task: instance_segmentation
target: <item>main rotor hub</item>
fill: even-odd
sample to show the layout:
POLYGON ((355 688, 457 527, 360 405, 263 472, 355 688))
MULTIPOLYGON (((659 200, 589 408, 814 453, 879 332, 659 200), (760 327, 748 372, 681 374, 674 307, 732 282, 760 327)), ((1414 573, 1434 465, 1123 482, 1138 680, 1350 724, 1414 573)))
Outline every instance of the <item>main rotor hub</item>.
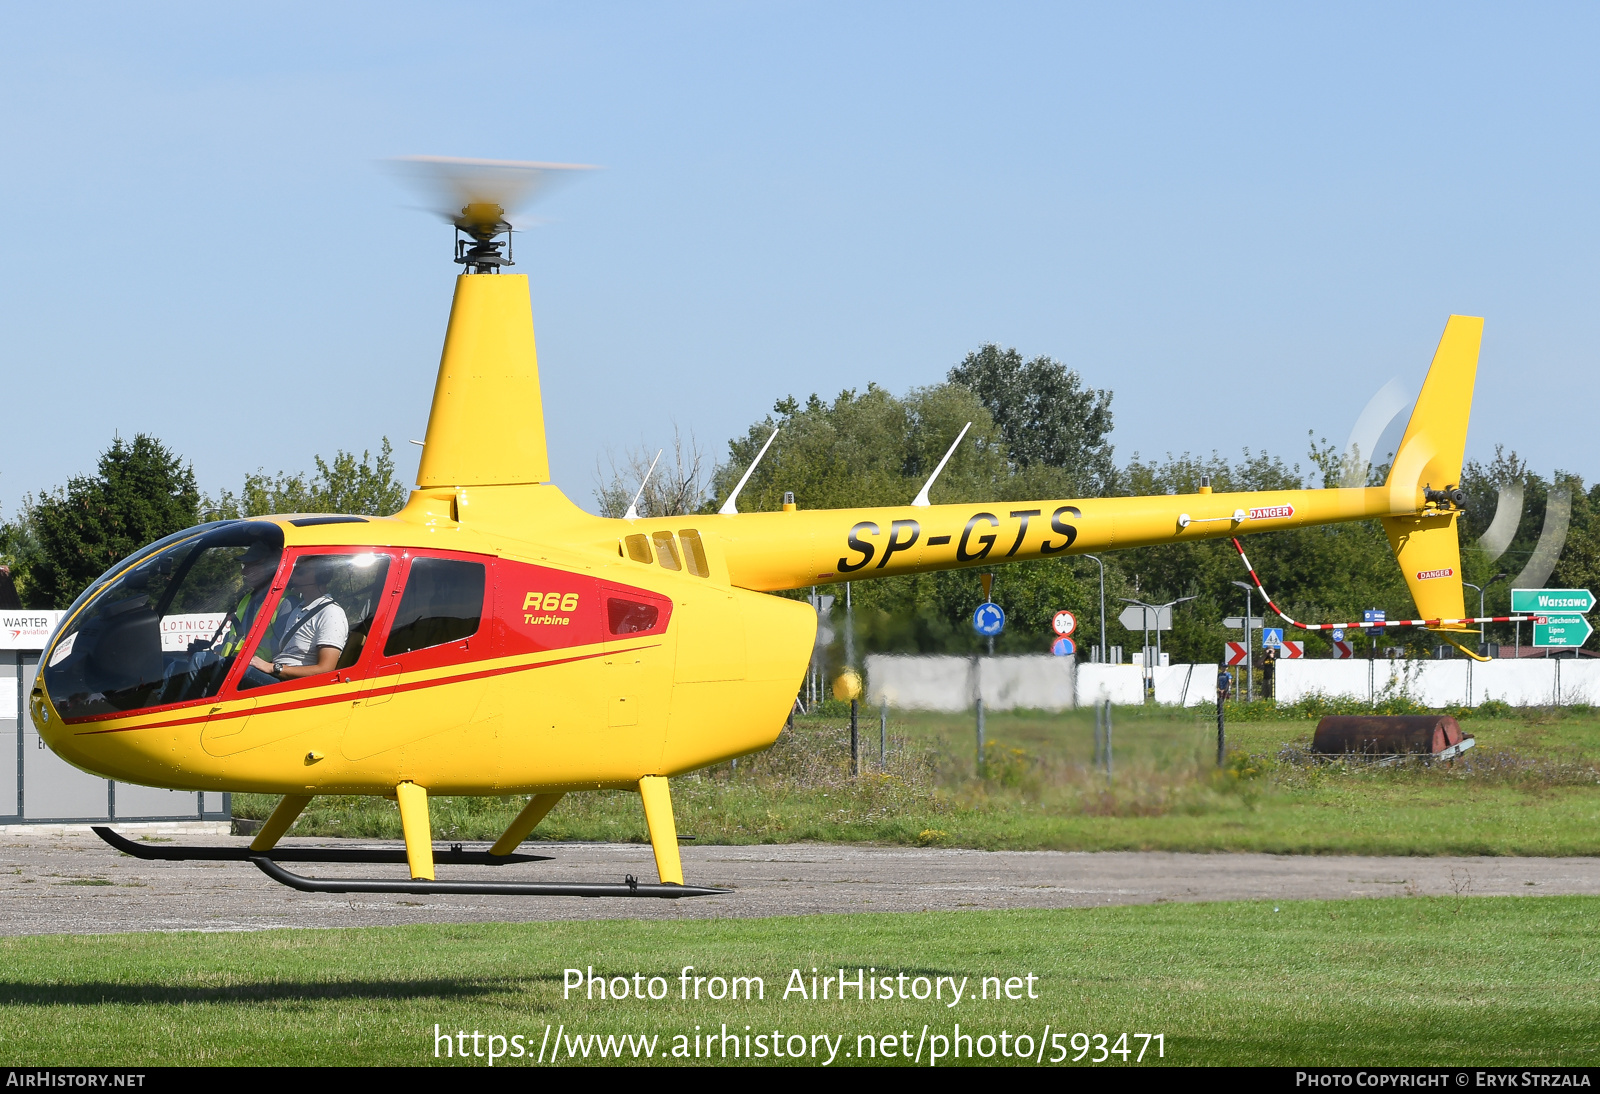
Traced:
POLYGON ((501 267, 514 265, 509 246, 513 227, 505 218, 505 210, 500 204, 485 202, 474 202, 463 206, 459 215, 451 219, 457 231, 455 263, 465 265, 473 274, 497 273, 501 267), (504 244, 496 238, 502 235, 506 237, 504 244), (501 253, 502 245, 508 249, 506 254, 501 253))

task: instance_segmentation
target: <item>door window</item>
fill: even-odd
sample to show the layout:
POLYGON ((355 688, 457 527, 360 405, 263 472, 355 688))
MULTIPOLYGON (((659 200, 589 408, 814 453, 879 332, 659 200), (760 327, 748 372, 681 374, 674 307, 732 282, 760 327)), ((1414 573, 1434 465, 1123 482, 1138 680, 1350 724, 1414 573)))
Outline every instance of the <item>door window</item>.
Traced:
POLYGON ((390 657, 466 639, 478 632, 482 616, 487 570, 482 563, 440 558, 420 557, 412 560, 401 602, 384 648, 384 656, 390 657))
POLYGON ((241 691, 276 683, 321 676, 354 665, 359 658, 381 599, 390 560, 387 554, 365 552, 356 554, 303 555, 296 559, 281 599, 270 609, 271 615, 238 686, 241 691))

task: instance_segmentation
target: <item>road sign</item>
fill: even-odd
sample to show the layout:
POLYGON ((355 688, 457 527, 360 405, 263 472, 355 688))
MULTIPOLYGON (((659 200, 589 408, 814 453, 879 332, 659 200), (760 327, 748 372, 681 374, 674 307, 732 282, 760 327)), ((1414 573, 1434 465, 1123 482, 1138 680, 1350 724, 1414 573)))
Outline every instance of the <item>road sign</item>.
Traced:
POLYGON ((1225 643, 1224 659, 1226 665, 1231 666, 1245 664, 1249 661, 1249 653, 1247 645, 1242 642, 1230 642, 1225 643))
POLYGON ((1582 614, 1559 614, 1561 615, 1533 616, 1533 646, 1540 647, 1571 648, 1582 646, 1593 632, 1593 628, 1582 614))
POLYGON ((1283 659, 1303 659, 1305 655, 1304 649, 1306 644, 1302 641, 1283 641, 1279 647, 1279 657, 1283 659))
MULTIPOLYGON (((1246 622, 1246 617, 1225 617, 1223 621, 1225 627, 1232 629, 1242 629, 1246 622)), ((1253 629, 1261 629, 1264 623, 1263 617, 1252 616, 1247 618, 1249 626, 1253 629)))
POLYGON ((1337 628, 1331 631, 1330 636, 1331 640, 1336 643, 1344 643, 1346 635, 1344 629, 1337 628))
POLYGON ((1263 628, 1261 632, 1261 643, 1263 649, 1276 649, 1282 645, 1284 632, 1283 628, 1263 628))
POLYGON ((1172 611, 1170 605, 1159 609, 1149 609, 1136 605, 1131 605, 1123 610, 1118 618, 1122 626, 1130 631, 1157 630, 1172 630, 1172 611))
MULTIPOLYGON (((1370 624, 1384 622, 1386 618, 1386 610, 1380 609, 1365 609, 1363 613, 1363 622, 1370 624)), ((1365 631, 1370 636, 1381 636, 1384 632, 1384 627, 1369 627, 1365 631)))
POLYGON ((1053 629, 1056 634, 1063 637, 1071 635, 1075 630, 1077 621, 1074 614, 1068 610, 1063 610, 1055 613, 1052 622, 1053 629))
POLYGON ((991 602, 986 602, 979 605, 973 614, 972 623, 978 634, 990 637, 1000 634, 1004 627, 1005 621, 1005 615, 1000 606, 991 602))
POLYGON ((1595 602, 1594 594, 1586 589, 1512 589, 1511 594, 1511 610, 1515 613, 1586 613, 1593 609, 1595 602))
POLYGON ((1056 639, 1053 643, 1051 649, 1052 654, 1062 657, 1071 656, 1075 653, 1075 645, 1070 638, 1063 636, 1056 639))
POLYGON ((1334 640, 1332 644, 1332 657, 1335 659, 1349 659, 1355 657, 1351 643, 1341 640, 1334 640))

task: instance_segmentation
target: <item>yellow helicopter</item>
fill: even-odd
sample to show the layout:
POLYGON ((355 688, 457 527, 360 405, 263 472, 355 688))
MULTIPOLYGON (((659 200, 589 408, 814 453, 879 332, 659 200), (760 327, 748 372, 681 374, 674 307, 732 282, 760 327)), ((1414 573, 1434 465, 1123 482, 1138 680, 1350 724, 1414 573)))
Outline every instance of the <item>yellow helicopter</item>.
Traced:
POLYGON ((605 520, 579 509, 550 481, 528 278, 506 273, 507 206, 555 166, 430 160, 450 182, 460 265, 414 493, 393 517, 295 515, 212 522, 166 537, 112 567, 79 596, 46 647, 28 708, 41 736, 56 753, 95 775, 154 787, 281 794, 281 801, 247 848, 150 848, 101 831, 114 846, 150 858, 248 858, 275 879, 305 891, 683 896, 723 891, 684 885, 669 789, 671 777, 769 747, 783 728, 811 655, 818 619, 808 604, 769 594, 799 587, 1381 518, 1422 619, 1410 621, 1448 635, 1466 630, 1456 523, 1464 498, 1458 488, 1483 320, 1451 316, 1384 486, 1360 488, 1071 499, 986 504, 930 505, 927 488, 903 507, 737 513, 737 488, 718 514, 605 520), (606 789, 639 793, 660 883, 565 885, 435 879, 435 861, 494 865, 530 860, 516 850, 564 794, 606 789), (398 801, 411 880, 309 878, 282 868, 281 861, 401 862, 400 852, 274 849, 314 795, 383 795, 398 801), (528 795, 528 804, 489 851, 434 850, 428 816, 430 795, 528 795), (176 650, 164 634, 194 632, 199 618, 210 636, 176 650))

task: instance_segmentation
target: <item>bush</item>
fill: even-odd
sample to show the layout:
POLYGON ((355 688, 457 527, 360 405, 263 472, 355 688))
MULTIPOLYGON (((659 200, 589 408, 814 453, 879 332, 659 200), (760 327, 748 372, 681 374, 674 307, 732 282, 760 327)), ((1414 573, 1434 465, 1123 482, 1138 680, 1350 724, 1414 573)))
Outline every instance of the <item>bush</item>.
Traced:
POLYGON ((1221 778, 1231 783, 1241 783, 1259 779, 1268 773, 1270 760, 1268 756, 1235 751, 1231 751, 1227 755, 1224 763, 1218 773, 1221 778))
POLYGON ((983 779, 1008 787, 1020 787, 1033 765, 1032 758, 1022 749, 1005 747, 995 742, 987 742, 983 755, 983 767, 980 774, 983 779))

